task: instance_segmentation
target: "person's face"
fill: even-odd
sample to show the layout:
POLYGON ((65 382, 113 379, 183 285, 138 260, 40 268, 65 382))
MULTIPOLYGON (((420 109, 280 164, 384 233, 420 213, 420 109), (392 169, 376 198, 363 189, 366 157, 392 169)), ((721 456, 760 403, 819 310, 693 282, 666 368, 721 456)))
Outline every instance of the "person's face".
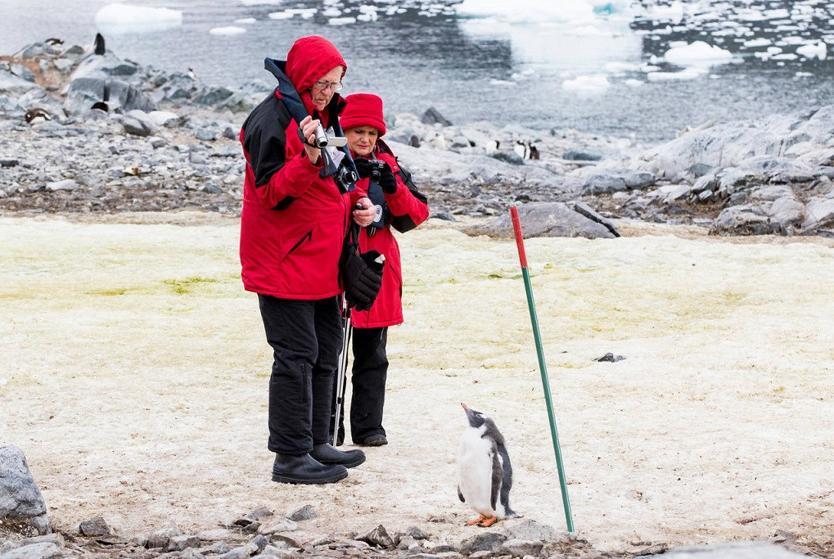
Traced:
POLYGON ((379 132, 376 128, 368 126, 361 126, 347 129, 345 135, 347 139, 350 150, 358 155, 368 157, 373 151, 376 143, 379 136, 379 132))
POLYGON ((341 66, 337 66, 316 81, 311 88, 311 95, 313 103, 318 111, 322 111, 328 104, 336 92, 341 89, 341 80, 343 70, 341 66))

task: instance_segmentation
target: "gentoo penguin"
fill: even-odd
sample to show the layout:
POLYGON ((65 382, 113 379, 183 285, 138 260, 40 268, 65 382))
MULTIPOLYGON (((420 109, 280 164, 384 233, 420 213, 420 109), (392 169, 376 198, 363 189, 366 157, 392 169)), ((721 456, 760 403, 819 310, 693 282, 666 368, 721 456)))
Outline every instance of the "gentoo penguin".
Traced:
POLYGON ((94 44, 94 55, 104 55, 106 51, 104 38, 101 33, 97 33, 95 37, 94 44))
POLYGON ((462 403, 461 404, 467 415, 467 427, 462 437, 458 459, 459 473, 458 495, 461 501, 469 504, 480 516, 468 521, 466 525, 477 525, 483 527, 489 527, 502 518, 516 516, 509 503, 509 495, 512 485, 512 468, 503 437, 492 419, 462 403))
POLYGON ((513 147, 514 152, 522 159, 529 159, 529 153, 527 144, 520 140, 517 140, 513 147))
POLYGON ((31 109, 26 112, 24 117, 27 123, 31 124, 35 124, 47 121, 52 119, 51 115, 44 109, 39 107, 36 107, 31 109))

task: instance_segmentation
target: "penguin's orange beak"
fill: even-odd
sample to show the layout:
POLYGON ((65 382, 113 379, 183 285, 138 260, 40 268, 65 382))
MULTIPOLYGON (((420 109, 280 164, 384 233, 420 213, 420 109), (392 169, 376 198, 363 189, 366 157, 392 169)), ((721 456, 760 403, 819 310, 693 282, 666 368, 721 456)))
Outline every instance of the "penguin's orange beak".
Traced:
POLYGON ((464 410, 468 412, 469 410, 469 408, 465 403, 461 402, 461 405, 464 410))

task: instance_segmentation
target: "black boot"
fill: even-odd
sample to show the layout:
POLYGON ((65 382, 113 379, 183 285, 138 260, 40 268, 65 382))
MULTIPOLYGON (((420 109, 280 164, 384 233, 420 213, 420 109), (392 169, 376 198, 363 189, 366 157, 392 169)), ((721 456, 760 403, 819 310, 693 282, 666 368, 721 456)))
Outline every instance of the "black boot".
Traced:
POLYGON ((272 480, 276 482, 298 484, 320 484, 333 483, 345 478, 349 474, 344 466, 337 464, 323 464, 315 459, 310 454, 298 455, 276 454, 272 474, 272 480))
POLYGON ((319 444, 314 446, 313 450, 310 454, 314 459, 324 464, 339 464, 347 468, 355 467, 363 463, 366 457, 363 451, 357 449, 346 451, 342 451, 328 444, 319 444))

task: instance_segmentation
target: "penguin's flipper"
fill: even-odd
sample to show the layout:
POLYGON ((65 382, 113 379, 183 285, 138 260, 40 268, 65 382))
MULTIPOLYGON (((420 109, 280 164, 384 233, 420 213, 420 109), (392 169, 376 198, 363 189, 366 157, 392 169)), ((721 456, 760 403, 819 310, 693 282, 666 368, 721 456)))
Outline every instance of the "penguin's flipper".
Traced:
POLYGON ((457 488, 457 493, 460 500, 460 501, 465 503, 465 499, 461 492, 459 485, 457 488))
POLYGON ((505 510, 505 514, 508 516, 514 516, 515 512, 510 508, 509 499, 509 494, 512 487, 512 474, 513 474, 511 462, 508 453, 504 444, 497 444, 497 452, 501 458, 502 468, 502 481, 500 491, 500 500, 505 510))
POLYGON ((491 453, 492 463, 491 490, 491 496, 490 501, 492 510, 495 511, 497 506, 499 491, 500 491, 503 477, 503 470, 498 453, 494 447, 491 453))

